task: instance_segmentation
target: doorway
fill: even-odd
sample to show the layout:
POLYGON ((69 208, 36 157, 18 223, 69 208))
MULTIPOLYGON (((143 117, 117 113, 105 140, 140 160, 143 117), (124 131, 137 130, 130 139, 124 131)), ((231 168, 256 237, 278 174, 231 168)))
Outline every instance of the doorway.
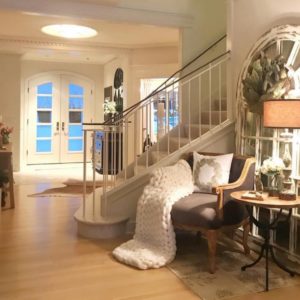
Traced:
MULTIPOLYGON (((148 119, 151 124, 143 124, 143 128, 148 127, 150 131, 148 132, 150 141, 156 143, 159 138, 163 137, 166 133, 166 129, 167 123, 166 116, 168 114, 168 126, 169 130, 177 126, 179 122, 179 108, 178 89, 171 87, 168 89, 164 89, 156 95, 157 101, 152 101, 151 106, 149 110, 149 115, 148 119), (167 114, 166 113, 166 109, 168 109, 167 114)), ((141 100, 145 98, 153 92, 157 88, 163 84, 168 78, 150 78, 148 79, 140 79, 140 98, 141 100)), ((146 136, 145 132, 143 132, 143 141, 145 140, 146 136)), ((144 117, 145 121, 148 118, 144 117)))
POLYGON ((26 124, 27 124, 27 164, 63 163, 78 162, 83 162, 83 139, 82 122, 92 122, 92 102, 93 92, 91 82, 75 75, 61 74, 50 74, 40 76, 28 81, 28 104, 26 124))

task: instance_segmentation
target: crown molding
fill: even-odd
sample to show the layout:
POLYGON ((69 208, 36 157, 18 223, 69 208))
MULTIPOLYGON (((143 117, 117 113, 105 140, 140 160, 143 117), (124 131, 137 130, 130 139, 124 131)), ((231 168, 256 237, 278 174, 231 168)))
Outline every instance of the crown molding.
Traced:
POLYGON ((130 50, 139 49, 155 48, 172 47, 178 47, 178 43, 160 43, 158 44, 152 43, 140 45, 141 44, 129 44, 131 45, 114 43, 112 44, 104 43, 100 43, 81 41, 83 42, 77 41, 63 40, 63 41, 45 39, 41 38, 35 38, 3 36, 0 35, 0 48, 6 45, 7 46, 23 48, 28 49, 41 49, 64 50, 100 51, 104 53, 110 53, 112 52, 120 54, 127 54, 130 50))

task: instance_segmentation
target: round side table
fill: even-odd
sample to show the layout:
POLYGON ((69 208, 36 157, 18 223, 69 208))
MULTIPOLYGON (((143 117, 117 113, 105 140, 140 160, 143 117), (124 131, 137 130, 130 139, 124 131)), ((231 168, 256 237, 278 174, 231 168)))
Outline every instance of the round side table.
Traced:
POLYGON ((282 210, 285 209, 289 211, 285 221, 289 221, 292 212, 292 208, 300 207, 300 197, 298 196, 296 200, 281 200, 277 197, 269 197, 267 193, 263 193, 263 200, 249 199, 245 199, 242 197, 245 193, 250 191, 237 191, 230 194, 235 201, 245 204, 247 210, 249 214, 250 220, 252 222, 259 228, 262 229, 263 234, 264 242, 261 246, 261 250, 257 259, 253 263, 241 267, 241 270, 244 271, 249 268, 257 264, 261 259, 265 252, 265 261, 266 259, 265 270, 266 270, 265 277, 266 282, 265 289, 267 292, 269 289, 269 252, 273 260, 277 265, 279 267, 288 273, 292 276, 294 276, 295 272, 289 269, 280 262, 276 257, 273 249, 273 245, 270 242, 270 234, 271 230, 276 230, 278 225, 279 220, 282 215, 282 210), (261 222, 254 217, 252 211, 253 206, 266 208, 268 209, 275 208, 280 209, 275 219, 269 223, 265 223, 261 222))

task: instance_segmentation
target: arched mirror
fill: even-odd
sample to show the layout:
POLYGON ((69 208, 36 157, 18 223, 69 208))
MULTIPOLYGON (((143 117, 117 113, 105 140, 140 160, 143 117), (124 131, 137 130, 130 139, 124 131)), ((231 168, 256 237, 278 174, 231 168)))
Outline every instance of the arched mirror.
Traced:
MULTIPOLYGON (((276 158, 277 157, 282 158, 284 153, 286 141, 281 135, 284 129, 263 128, 263 117, 262 102, 267 99, 276 98, 300 98, 300 26, 283 25, 273 28, 259 39, 252 48, 247 57, 242 67, 237 86, 237 123, 236 127, 237 145, 237 150, 241 153, 245 155, 255 156, 257 161, 257 169, 259 169, 263 161, 270 157, 276 158)), ((292 213, 291 223, 286 223, 282 222, 277 230, 272 233, 272 242, 279 248, 287 252, 292 253, 300 254, 300 211, 296 209, 292 213)), ((293 158, 292 165, 292 174, 295 176, 300 174, 299 153, 300 145, 291 140, 288 145, 293 158)), ((257 209, 255 213, 259 219, 272 219, 276 217, 276 210, 271 210, 257 209)), ((253 231, 253 236, 260 236, 259 230, 254 226, 253 231)), ((294 136, 299 136, 299 130, 293 130, 294 136)))

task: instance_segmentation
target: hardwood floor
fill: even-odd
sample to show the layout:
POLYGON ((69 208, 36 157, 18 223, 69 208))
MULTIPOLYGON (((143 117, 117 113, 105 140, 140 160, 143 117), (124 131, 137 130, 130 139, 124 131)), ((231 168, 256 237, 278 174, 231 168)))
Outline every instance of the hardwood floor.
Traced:
MULTIPOLYGON (((15 188, 16 208, 12 210, 7 210, 0 212, 0 300, 42 300, 46 299, 65 300, 109 300, 113 299, 124 300, 150 299, 157 300, 168 300, 183 299, 188 300, 199 299, 173 274, 166 267, 156 270, 140 271, 123 265, 115 261, 111 256, 112 249, 126 239, 126 237, 112 240, 95 241, 81 238, 76 235, 76 225, 72 216, 80 204, 80 199, 75 197, 46 197, 34 198, 27 195, 43 191, 45 188, 58 187, 64 178, 56 175, 60 172, 47 170, 49 171, 35 174, 17 174, 15 188), (50 176, 50 172, 54 172, 55 176, 50 176)), ((235 300, 244 300, 293 299, 299 299, 300 290, 299 286, 272 291, 268 293, 252 294, 247 297, 235 298, 235 300)))

